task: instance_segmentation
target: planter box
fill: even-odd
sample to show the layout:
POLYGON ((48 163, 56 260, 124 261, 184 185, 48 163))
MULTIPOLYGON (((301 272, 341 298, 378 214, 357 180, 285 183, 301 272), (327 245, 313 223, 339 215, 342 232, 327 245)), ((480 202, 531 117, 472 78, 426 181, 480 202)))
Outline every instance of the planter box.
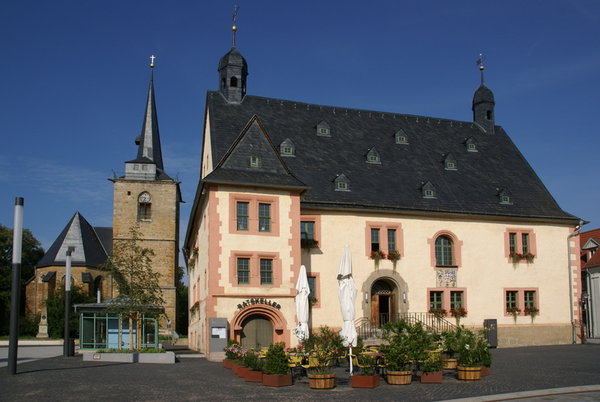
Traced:
POLYGON ((443 381, 443 371, 439 371, 435 372, 422 372, 420 378, 420 382, 423 383, 442 383, 443 381))
POLYGON ((141 363, 168 364, 175 364, 175 352, 170 351, 163 353, 138 353, 138 362, 141 363))
POLYGON ((232 369, 233 367, 233 362, 227 359, 223 360, 223 367, 227 369, 232 369))
POLYGON ((237 375, 242 378, 245 378, 247 374, 250 370, 250 368, 248 367, 243 366, 239 366, 236 372, 237 375))
POLYGON ((132 353, 87 353, 83 354, 83 361, 92 361, 115 362, 130 363, 134 363, 138 361, 138 355, 137 351, 132 353))
POLYGON ((245 377, 245 381, 250 382, 262 382, 263 376, 263 375, 262 371, 257 371, 249 370, 245 377))
POLYGON ((317 389, 329 389, 334 388, 335 384, 335 374, 312 374, 307 377, 309 377, 309 384, 310 388, 317 389))
POLYGON ((412 371, 387 371, 387 380, 388 384, 399 385, 406 385, 411 384, 412 380, 412 371))
POLYGON ((481 367, 468 367, 458 366, 457 369, 457 377, 459 380, 468 381, 475 381, 480 380, 481 367))
POLYGON ((457 359, 453 358, 443 359, 443 369, 450 370, 456 370, 457 366, 457 359))
POLYGON ((278 387, 285 386, 292 386, 292 374, 278 375, 273 375, 263 374, 262 384, 266 386, 278 387))
POLYGON ((480 376, 482 377, 491 375, 491 366, 482 366, 480 372, 480 376))
POLYGON ((373 375, 353 375, 351 378, 351 384, 353 388, 374 388, 379 386, 380 381, 380 377, 377 373, 373 375))

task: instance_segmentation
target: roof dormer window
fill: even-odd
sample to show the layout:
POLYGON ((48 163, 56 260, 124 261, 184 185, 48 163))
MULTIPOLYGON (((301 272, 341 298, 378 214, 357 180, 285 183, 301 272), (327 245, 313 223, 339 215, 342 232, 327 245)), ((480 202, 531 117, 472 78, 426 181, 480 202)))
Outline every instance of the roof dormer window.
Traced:
POLYGON ((329 137, 331 136, 331 132, 329 124, 325 121, 320 121, 322 122, 318 123, 316 127, 318 136, 324 136, 329 137))
POLYGON ((335 191, 350 191, 350 182, 348 178, 342 173, 337 176, 334 180, 335 186, 335 191))
POLYGON ((375 147, 372 147, 368 152, 366 156, 366 161, 367 163, 376 164, 381 164, 381 161, 380 156, 378 152, 375 147))
POLYGON ((511 193, 504 189, 498 191, 498 196, 500 200, 500 204, 507 205, 511 205, 512 203, 511 193))
POLYGON ((469 137, 466 141, 465 139, 465 144, 468 152, 478 152, 477 142, 475 141, 473 137, 469 137))
POLYGON ((287 137, 280 145, 280 154, 283 156, 294 156, 295 154, 295 147, 293 142, 288 138, 287 137))
POLYGON ((408 143, 408 138, 404 130, 401 129, 395 133, 395 143, 398 144, 402 144, 407 145, 408 143))
POLYGON ((421 188, 423 198, 432 199, 436 198, 436 194, 435 187, 430 183, 432 182, 426 182, 421 188))
POLYGON ((457 170, 457 164, 456 160, 451 153, 450 153, 446 155, 444 159, 444 165, 446 170, 457 170))

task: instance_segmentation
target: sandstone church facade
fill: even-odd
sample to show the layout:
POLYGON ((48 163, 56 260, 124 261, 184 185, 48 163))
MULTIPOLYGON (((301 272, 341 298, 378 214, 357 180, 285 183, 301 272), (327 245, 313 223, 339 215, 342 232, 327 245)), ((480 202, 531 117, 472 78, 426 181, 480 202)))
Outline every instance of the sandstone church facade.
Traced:
POLYGON ((291 346, 296 345, 295 285, 301 264, 307 267, 311 292, 310 327, 341 327, 336 275, 344 244, 351 247, 354 279, 359 289, 356 305, 357 325, 379 325, 397 315, 445 310, 445 318, 454 323, 449 311, 460 307, 467 311, 460 324, 481 328, 485 319, 496 319, 499 346, 570 343, 576 339, 580 295, 578 227, 581 220, 561 209, 502 127, 495 122, 495 96, 482 80, 472 101, 473 122, 320 105, 247 95, 248 63, 234 46, 219 62, 219 90, 207 92, 200 178, 183 247, 189 274, 189 346, 217 361, 223 354, 211 346, 212 338, 225 336, 249 347, 261 347, 280 340, 291 346), (210 327, 214 320, 227 323, 224 333, 210 327))
POLYGON ((113 227, 93 227, 78 211, 73 217, 36 266, 35 276, 26 284, 27 313, 44 316, 44 300, 64 283, 67 247, 73 247, 71 282, 90 295, 103 301, 118 296, 118 290, 109 273, 100 268, 111 254, 113 243, 130 238, 130 228, 136 227, 141 236, 141 246, 153 250, 152 269, 160 274, 159 284, 163 295, 166 319, 161 322, 161 328, 164 332, 168 327, 176 329, 176 271, 179 253, 179 205, 182 200, 178 181, 170 177, 164 170, 157 115, 153 76, 153 64, 151 64, 151 74, 141 133, 135 140, 138 150, 136 158, 125 163, 125 175, 109 179, 113 182, 113 227))

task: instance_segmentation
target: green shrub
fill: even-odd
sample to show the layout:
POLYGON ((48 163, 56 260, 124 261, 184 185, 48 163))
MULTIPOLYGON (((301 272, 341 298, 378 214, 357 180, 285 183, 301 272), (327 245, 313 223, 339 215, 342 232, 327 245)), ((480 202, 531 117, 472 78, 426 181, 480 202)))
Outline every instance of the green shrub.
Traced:
POLYGON ((271 375, 284 375, 288 373, 289 369, 288 362, 288 358, 284 349, 286 345, 282 342, 270 345, 268 351, 267 351, 263 368, 264 373, 271 375))

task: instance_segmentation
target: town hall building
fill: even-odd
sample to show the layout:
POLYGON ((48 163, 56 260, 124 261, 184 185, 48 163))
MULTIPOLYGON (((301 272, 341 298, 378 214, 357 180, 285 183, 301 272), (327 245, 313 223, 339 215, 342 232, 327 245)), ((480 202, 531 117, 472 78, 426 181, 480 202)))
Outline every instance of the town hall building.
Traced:
POLYGON ((450 311, 462 308, 467 312, 460 323, 470 327, 482 327, 484 320, 497 320, 498 346, 571 343, 577 340, 580 289, 579 240, 575 235, 581 220, 562 210, 500 124, 496 124, 494 93, 482 81, 472 100, 473 122, 305 103, 282 99, 248 95, 248 63, 235 46, 218 61, 219 90, 207 92, 201 161, 201 174, 183 247, 189 274, 189 346, 213 360, 222 359, 222 351, 212 347, 215 339, 225 337, 258 349, 280 340, 293 347, 298 341, 292 333, 297 324, 294 299, 300 265, 306 265, 311 292, 310 326, 314 329, 324 325, 340 329, 342 322, 338 300, 336 272, 345 244, 351 248, 353 276, 359 290, 355 306, 357 330, 363 325, 378 326, 401 315, 438 313, 454 324, 450 311))

